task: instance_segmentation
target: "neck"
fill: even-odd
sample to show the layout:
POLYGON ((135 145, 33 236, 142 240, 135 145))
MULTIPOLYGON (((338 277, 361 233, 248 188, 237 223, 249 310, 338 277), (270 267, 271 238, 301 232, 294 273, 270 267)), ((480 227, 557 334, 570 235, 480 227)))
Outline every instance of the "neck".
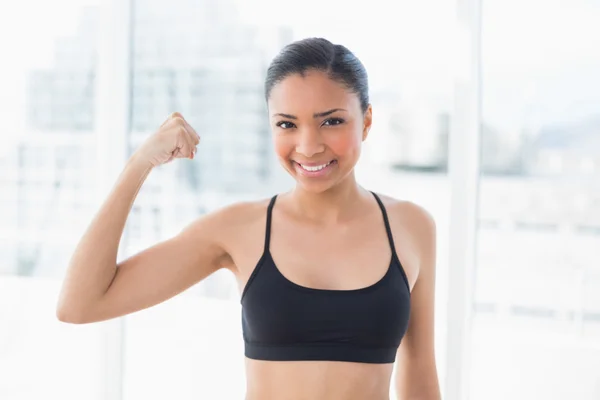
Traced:
POLYGON ((325 223, 336 222, 344 219, 356 209, 356 204, 362 200, 365 196, 366 191, 357 184, 353 171, 344 180, 334 187, 320 193, 314 193, 304 190, 301 186, 297 186, 290 194, 290 198, 298 213, 309 219, 321 221, 325 223))

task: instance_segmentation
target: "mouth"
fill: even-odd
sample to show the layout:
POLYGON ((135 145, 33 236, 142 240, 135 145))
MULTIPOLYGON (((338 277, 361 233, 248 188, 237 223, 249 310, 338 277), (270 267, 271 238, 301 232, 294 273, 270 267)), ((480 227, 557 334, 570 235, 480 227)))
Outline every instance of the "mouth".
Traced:
POLYGON ((328 162, 318 165, 308 165, 300 163, 293 161, 294 166, 295 166, 297 171, 306 176, 316 177, 317 176, 323 176, 328 172, 337 164, 337 160, 332 160, 328 162))

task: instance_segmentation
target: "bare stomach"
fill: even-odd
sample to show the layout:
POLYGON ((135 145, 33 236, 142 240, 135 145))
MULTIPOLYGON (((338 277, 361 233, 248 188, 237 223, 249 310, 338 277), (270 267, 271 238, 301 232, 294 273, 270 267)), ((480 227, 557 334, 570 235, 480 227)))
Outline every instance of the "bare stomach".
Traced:
POLYGON ((246 359, 246 365, 247 387, 246 400, 372 400, 389 400, 391 374, 393 369, 393 364, 365 364, 341 362, 308 361, 294 362, 277 362, 246 359))

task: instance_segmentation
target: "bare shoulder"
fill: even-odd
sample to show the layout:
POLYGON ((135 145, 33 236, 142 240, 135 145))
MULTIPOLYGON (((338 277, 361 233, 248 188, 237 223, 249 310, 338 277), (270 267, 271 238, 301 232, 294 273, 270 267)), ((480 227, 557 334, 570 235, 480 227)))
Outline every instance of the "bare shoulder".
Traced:
POLYGON ((379 195, 388 213, 390 224, 395 241, 396 250, 400 259, 403 264, 410 281, 414 284, 419 276, 423 274, 423 268, 427 269, 434 268, 436 248, 436 223, 431 213, 422 206, 411 201, 401 200, 385 195, 379 195))
POLYGON ((197 219, 193 224, 199 226, 198 235, 209 233, 220 245, 228 255, 227 259, 222 266, 236 273, 240 263, 240 254, 253 253, 255 248, 262 249, 262 232, 265 230, 267 210, 270 198, 247 201, 243 201, 225 205, 197 219), (252 243, 259 238, 261 239, 257 244, 252 243), (207 222, 211 229, 206 230, 207 222))
POLYGON ((428 236, 435 233, 436 227, 435 221, 431 213, 422 206, 413 202, 405 200, 401 200, 385 195, 379 195, 386 208, 387 211, 390 216, 390 223, 393 225, 401 224, 403 228, 406 228, 418 235, 423 235, 428 236))
POLYGON ((257 200, 237 202, 220 207, 195 220, 191 225, 203 225, 202 221, 209 221, 214 229, 211 234, 224 239, 234 237, 240 234, 246 234, 245 228, 247 228, 266 218, 266 211, 270 199, 259 199, 257 200))
POLYGON ((226 205, 215 210, 208 214, 207 217, 212 218, 219 221, 219 225, 224 229, 233 228, 234 230, 247 224, 255 222, 257 218, 264 218, 270 199, 259 199, 257 200, 236 202, 231 204, 226 205))

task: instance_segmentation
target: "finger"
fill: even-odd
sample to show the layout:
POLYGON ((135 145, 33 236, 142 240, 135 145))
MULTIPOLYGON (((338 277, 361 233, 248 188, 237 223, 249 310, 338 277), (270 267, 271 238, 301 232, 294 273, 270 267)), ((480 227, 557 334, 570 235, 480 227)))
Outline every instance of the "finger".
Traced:
POLYGON ((187 130, 192 136, 193 140, 195 141, 197 140, 196 144, 198 144, 200 139, 200 137, 196 131, 182 115, 181 113, 177 112, 176 112, 172 114, 172 118, 179 118, 183 121, 181 121, 185 126, 187 130))
POLYGON ((195 144, 191 136, 184 125, 178 125, 173 129, 177 129, 176 133, 178 137, 178 158, 193 158, 195 151, 195 144))
POLYGON ((167 121, 163 124, 164 128, 162 129, 176 129, 174 133, 177 137, 177 145, 179 150, 175 154, 175 158, 191 158, 192 160, 196 150, 196 146, 199 142, 199 137, 190 125, 179 112, 174 112, 169 117, 167 121))
POLYGON ((178 114, 174 116, 173 119, 175 121, 179 124, 184 126, 189 134, 192 141, 196 146, 199 143, 200 139, 199 135, 197 133, 189 123, 178 113, 175 114, 178 114))
POLYGON ((181 118, 183 121, 184 119, 180 112, 172 112, 160 126, 161 128, 166 125, 170 122, 176 118, 181 118))
POLYGON ((197 150, 197 147, 196 147, 199 142, 199 138, 198 136, 192 128, 186 122, 186 124, 185 128, 188 135, 188 142, 190 153, 190 158, 193 159, 197 150))
POLYGON ((190 124, 186 121, 184 117, 178 112, 173 112, 169 117, 161 126, 162 127, 170 122, 172 126, 176 124, 183 125, 186 129, 189 134, 195 146, 200 143, 200 137, 190 124))
POLYGON ((200 137, 193 127, 184 119, 183 118, 183 122, 185 125, 186 129, 191 136, 192 140, 196 146, 200 141, 200 137))

